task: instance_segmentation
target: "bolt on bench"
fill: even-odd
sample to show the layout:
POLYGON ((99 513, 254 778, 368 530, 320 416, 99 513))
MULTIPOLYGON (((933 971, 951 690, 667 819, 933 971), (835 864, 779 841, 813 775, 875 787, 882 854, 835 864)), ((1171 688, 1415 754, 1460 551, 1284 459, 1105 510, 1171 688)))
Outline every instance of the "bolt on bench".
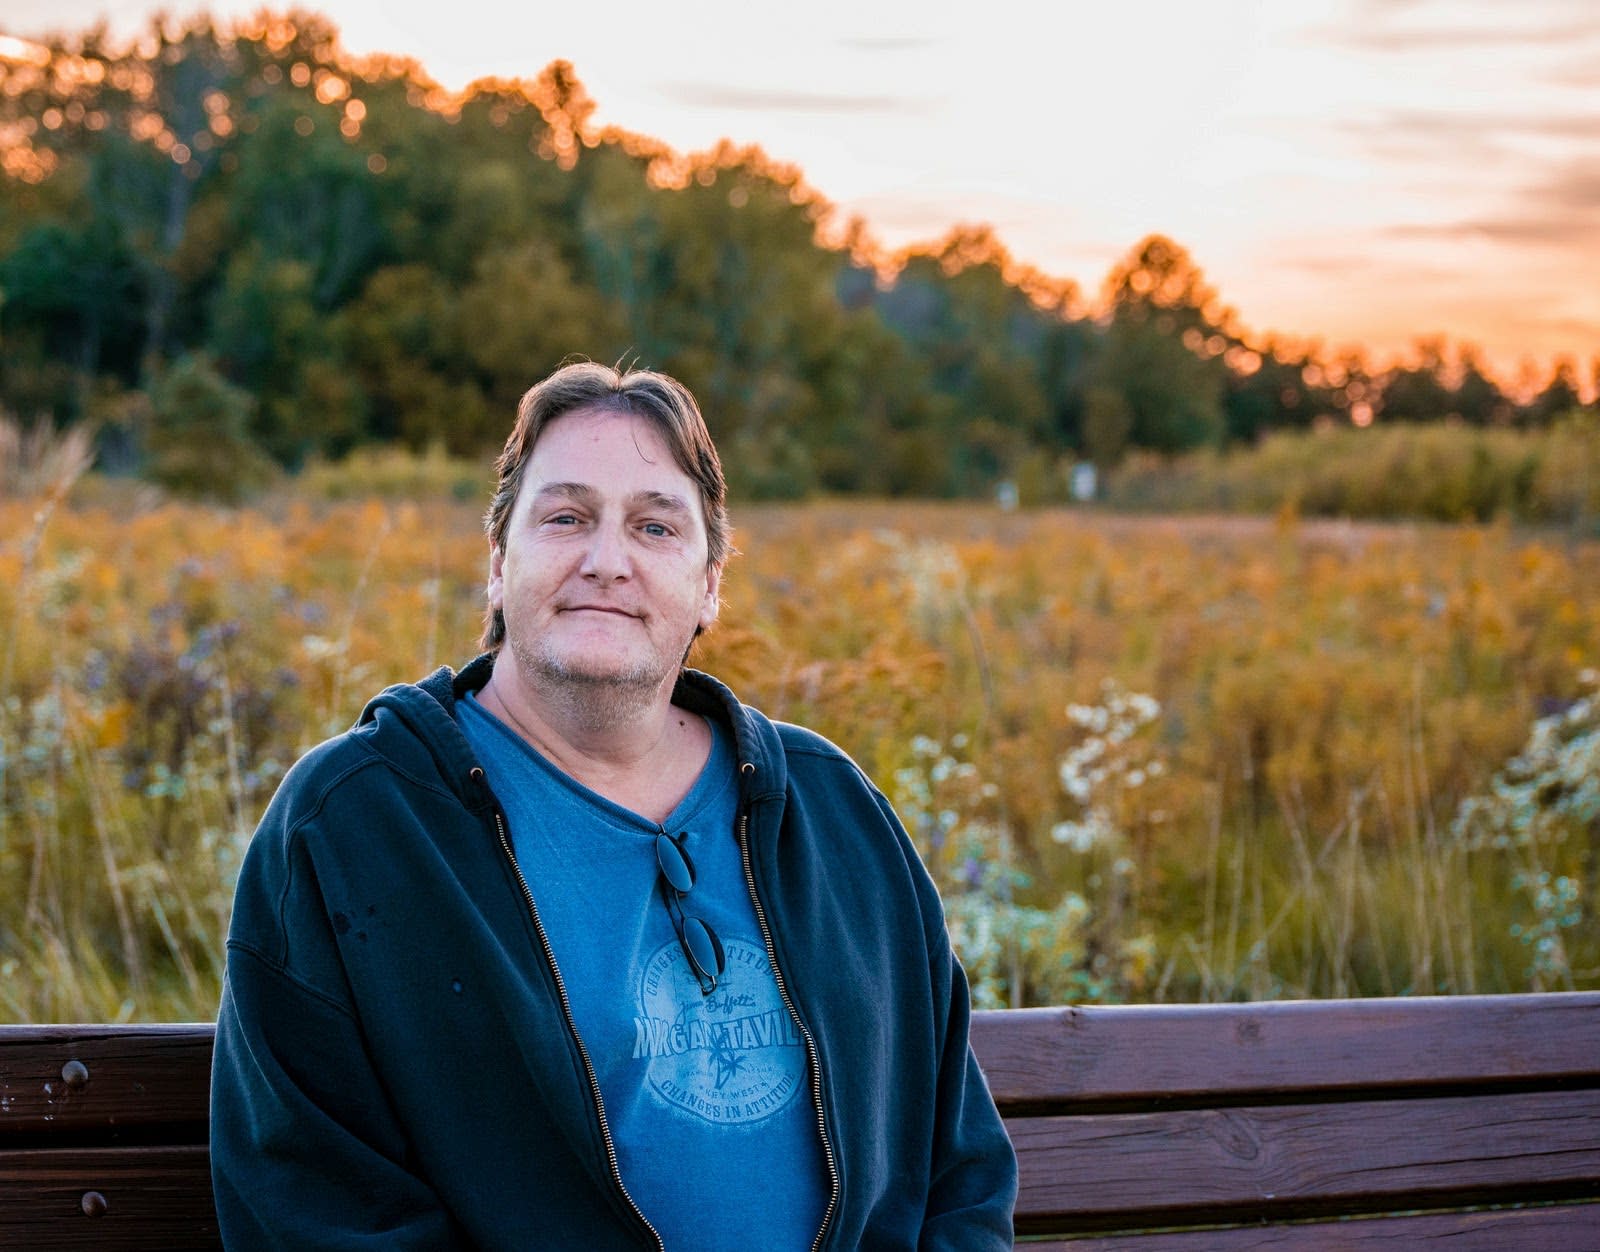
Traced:
MULTIPOLYGON (((1166 1252, 1397 1247, 1447 1238, 1452 1252, 1600 1249, 1600 992, 1533 995, 1208 1005, 1053 1008, 977 1013, 972 1038, 1017 1149, 1021 1168, 1017 1235, 1044 1248, 1166 1252)), ((218 1247, 206 1151, 211 1026, 0 1026, 0 1248, 185 1251, 218 1247)))

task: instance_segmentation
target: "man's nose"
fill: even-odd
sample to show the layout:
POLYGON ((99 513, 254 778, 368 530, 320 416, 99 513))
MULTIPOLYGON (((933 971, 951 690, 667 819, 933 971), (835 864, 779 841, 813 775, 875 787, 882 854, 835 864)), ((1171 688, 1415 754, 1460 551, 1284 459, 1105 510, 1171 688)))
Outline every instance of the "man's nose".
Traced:
POLYGON ((583 576, 602 582, 613 582, 627 577, 631 570, 625 536, 616 528, 597 524, 593 529, 585 553, 581 571, 583 576))

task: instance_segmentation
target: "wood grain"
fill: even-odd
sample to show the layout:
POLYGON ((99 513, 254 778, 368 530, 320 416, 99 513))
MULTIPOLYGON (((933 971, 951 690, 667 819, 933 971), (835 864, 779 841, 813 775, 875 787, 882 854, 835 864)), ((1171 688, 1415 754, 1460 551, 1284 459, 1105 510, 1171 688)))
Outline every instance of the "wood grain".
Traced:
POLYGON ((97 1149, 0 1150, 0 1246, 10 1249, 92 1249, 107 1252, 188 1252, 219 1247, 207 1152, 203 1143, 184 1147, 97 1149), (92 1191, 103 1199, 103 1211, 97 1217, 85 1214, 84 1196, 92 1191))
POLYGON ((1243 1097, 1285 1093, 1295 1098, 1345 1091, 1535 1084, 1600 1082, 1600 993, 1583 992, 1520 996, 1481 996, 1311 1002, 1048 1008, 974 1013, 972 1044, 1000 1106, 1087 1105, 1179 1100, 1231 1104, 1243 1097))
POLYGON ((61 1142, 71 1136, 105 1132, 112 1142, 147 1142, 157 1138, 205 1139, 213 1026, 203 1025, 0 1027, 0 1148, 27 1142, 61 1142), (82 1069, 63 1073, 73 1061, 82 1069))
POLYGON ((1435 1213, 1274 1226, 1257 1225, 1226 1229, 1097 1236, 1079 1239, 1032 1241, 1017 1245, 1026 1252, 1331 1252, 1383 1248, 1402 1252, 1407 1249, 1439 1247, 1442 1252, 1595 1252, 1600 1249, 1600 1204, 1568 1204, 1464 1213, 1435 1213))
POLYGON ((1303 1218, 1355 1211, 1369 1212, 1600 1195, 1600 1090, 1576 1093, 1523 1093, 1490 1099, 1452 1098, 1034 1118, 1007 1123, 1021 1162, 1018 1228, 1081 1228, 1303 1218))

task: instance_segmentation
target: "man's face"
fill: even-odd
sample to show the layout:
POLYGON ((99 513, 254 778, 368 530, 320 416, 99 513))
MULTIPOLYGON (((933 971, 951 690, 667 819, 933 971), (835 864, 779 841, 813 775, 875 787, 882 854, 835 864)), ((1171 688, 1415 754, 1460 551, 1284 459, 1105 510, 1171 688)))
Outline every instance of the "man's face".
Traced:
POLYGON ((543 430, 529 458, 502 548, 491 548, 488 602, 504 613, 507 645, 525 679, 636 688, 669 687, 698 628, 711 625, 717 615, 721 567, 708 565, 706 528, 698 486, 676 463, 650 421, 613 410, 581 409, 558 417, 543 430))

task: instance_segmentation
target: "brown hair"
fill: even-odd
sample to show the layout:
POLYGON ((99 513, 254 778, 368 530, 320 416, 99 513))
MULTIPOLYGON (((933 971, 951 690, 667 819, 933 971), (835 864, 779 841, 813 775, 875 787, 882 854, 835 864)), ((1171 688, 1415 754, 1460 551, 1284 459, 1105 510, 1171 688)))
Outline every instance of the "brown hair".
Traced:
MULTIPOLYGON (((621 369, 586 361, 565 365, 529 389, 519 402, 516 422, 496 463, 497 485, 484 520, 485 531, 493 547, 505 552, 511 516, 522 484, 526 465, 543 430, 559 416, 581 409, 625 412, 649 420, 666 444, 676 464, 699 486, 707 533, 708 567, 725 563, 731 551, 725 482, 718 454, 693 395, 678 380, 654 371, 621 369)), ((487 651, 497 651, 506 637, 503 612, 487 608, 480 646, 487 651)))

